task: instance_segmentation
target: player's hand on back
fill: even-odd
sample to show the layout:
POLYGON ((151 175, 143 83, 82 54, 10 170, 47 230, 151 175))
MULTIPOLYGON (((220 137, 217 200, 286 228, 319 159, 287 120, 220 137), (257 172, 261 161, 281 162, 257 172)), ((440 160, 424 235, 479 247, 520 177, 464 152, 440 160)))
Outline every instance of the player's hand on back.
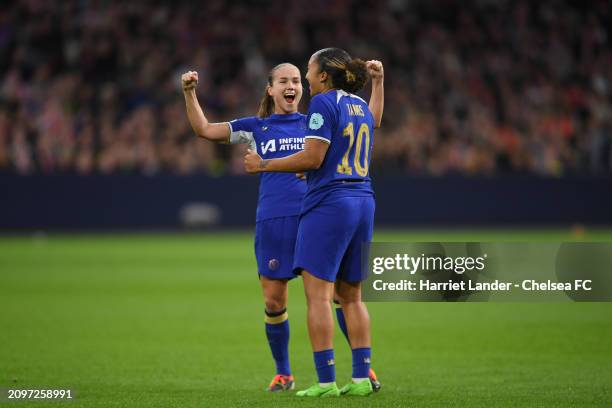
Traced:
POLYGON ((182 78, 182 86, 185 91, 193 89, 197 86, 198 82, 198 73, 195 71, 190 71, 188 72, 183 74, 181 80, 182 78))
POLYGON ((260 172, 263 168, 262 166, 263 160, 254 150, 248 149, 246 154, 244 158, 244 165, 246 173, 256 173, 260 172))
POLYGON ((366 62, 367 71, 373 81, 378 80, 382 80, 384 76, 384 70, 382 62, 377 60, 370 60, 366 62))

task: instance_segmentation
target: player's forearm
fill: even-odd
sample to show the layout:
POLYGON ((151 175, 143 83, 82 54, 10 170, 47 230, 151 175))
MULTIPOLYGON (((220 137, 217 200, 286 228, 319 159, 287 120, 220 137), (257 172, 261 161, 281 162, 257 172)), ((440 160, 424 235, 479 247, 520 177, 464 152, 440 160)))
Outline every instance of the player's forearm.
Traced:
POLYGON ((228 140, 229 134, 223 134, 227 132, 218 132, 213 131, 212 127, 202 110, 197 99, 195 89, 188 90, 184 90, 184 94, 187 114, 189 122, 194 132, 199 136, 211 141, 220 142, 225 142, 228 140))
POLYGON ((208 125, 208 121, 203 112, 198 102, 196 94, 195 89, 191 89, 189 90, 185 90, 184 93, 187 114, 189 122, 192 128, 196 134, 201 135, 206 132, 204 131, 208 125))
POLYGON ((261 172, 291 172, 295 173, 318 169, 321 164, 321 160, 316 156, 305 150, 304 150, 292 155, 276 159, 263 160, 261 164, 261 172))
POLYGON ((380 79, 372 81, 372 90, 371 97, 369 103, 369 108, 373 116, 374 120, 374 127, 378 129, 381 125, 384 106, 384 79, 380 77, 380 79))

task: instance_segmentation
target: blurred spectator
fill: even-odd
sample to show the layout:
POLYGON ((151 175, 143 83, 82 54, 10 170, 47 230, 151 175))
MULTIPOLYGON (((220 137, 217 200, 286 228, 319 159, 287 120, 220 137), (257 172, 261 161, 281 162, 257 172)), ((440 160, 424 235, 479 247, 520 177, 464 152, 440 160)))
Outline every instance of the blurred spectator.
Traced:
POLYGON ((385 1, 315 0, 306 7, 301 1, 187 2, 99 2, 23 0, 0 5, 0 171, 22 174, 68 172, 82 173, 242 173, 242 146, 217 146, 194 137, 185 116, 179 74, 191 68, 200 72, 199 96, 211 121, 226 120, 255 113, 269 67, 288 60, 303 68, 312 52, 327 46, 341 46, 357 57, 381 59, 385 65, 387 98, 383 126, 377 133, 373 162, 374 172, 401 171, 412 174, 440 175, 454 173, 481 175, 523 173, 557 176, 574 173, 605 174, 612 172, 612 49, 609 42, 612 30, 609 1, 595 0, 586 7, 575 1, 547 0, 539 2, 519 1, 389 0, 385 1))

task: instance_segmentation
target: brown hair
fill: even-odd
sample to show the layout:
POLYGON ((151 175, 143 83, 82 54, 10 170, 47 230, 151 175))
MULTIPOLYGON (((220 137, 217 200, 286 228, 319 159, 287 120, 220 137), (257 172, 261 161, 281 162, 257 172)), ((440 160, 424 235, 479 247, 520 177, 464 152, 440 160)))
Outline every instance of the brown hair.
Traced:
POLYGON ((275 106, 273 98, 268 94, 268 88, 272 86, 275 72, 282 67, 286 65, 293 65, 289 63, 282 63, 277 65, 270 71, 268 75, 267 84, 264 90, 264 93, 260 101, 258 110, 257 115, 260 118, 264 118, 268 117, 274 113, 275 106))
POLYGON ((318 51, 313 55, 319 66, 320 72, 327 72, 330 79, 332 87, 341 89, 350 93, 355 93, 361 90, 365 85, 369 79, 366 62, 360 59, 354 59, 344 50, 337 48, 326 48, 318 51))

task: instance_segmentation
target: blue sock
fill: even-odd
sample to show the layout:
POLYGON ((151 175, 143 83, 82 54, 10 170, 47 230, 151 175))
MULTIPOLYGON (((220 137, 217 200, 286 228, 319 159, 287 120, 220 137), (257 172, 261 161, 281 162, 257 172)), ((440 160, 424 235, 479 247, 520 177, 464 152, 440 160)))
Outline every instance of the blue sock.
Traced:
POLYGON ((338 323, 341 330, 348 342, 350 347, 350 342, 348 334, 348 332, 344 315, 342 307, 336 307, 336 314, 338 323))
POLYGON ((334 349, 329 349, 313 353, 315 365, 318 377, 319 383, 326 383, 335 382, 335 370, 334 349))
POLYGON ((288 315, 285 308, 281 311, 272 313, 266 311, 265 328, 268 341, 276 366, 277 374, 287 375, 291 375, 291 371, 289 361, 289 355, 288 348, 290 331, 289 326, 288 315))
POLYGON ((368 378, 369 374, 371 359, 371 348, 367 347, 368 348, 358 348, 352 350, 352 363, 353 371, 352 378, 368 378))

